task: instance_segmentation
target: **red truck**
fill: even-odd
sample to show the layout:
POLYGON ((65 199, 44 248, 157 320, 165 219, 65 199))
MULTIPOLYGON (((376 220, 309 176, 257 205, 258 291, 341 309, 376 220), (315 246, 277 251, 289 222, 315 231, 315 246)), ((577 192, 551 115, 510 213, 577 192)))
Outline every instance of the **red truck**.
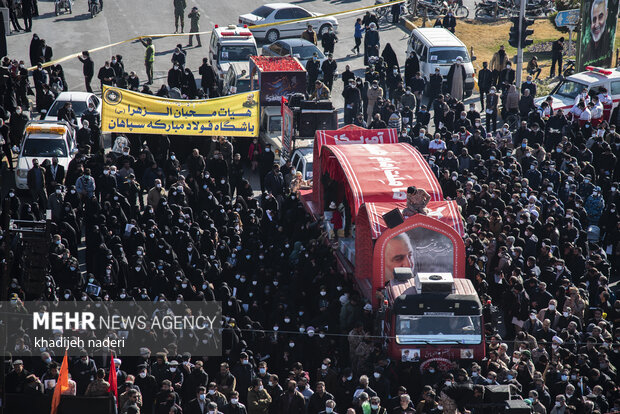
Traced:
POLYGON ((485 354, 482 305, 471 282, 465 278, 465 254, 463 222, 456 201, 444 200, 440 185, 422 155, 408 144, 398 143, 396 133, 391 130, 366 130, 352 125, 333 131, 317 131, 315 138, 313 173, 313 190, 301 196, 306 208, 317 218, 325 215, 326 206, 333 202, 345 205, 344 218, 351 223, 351 236, 339 238, 335 253, 342 270, 353 276, 358 290, 381 316, 381 334, 385 337, 390 357, 402 361, 419 362, 422 370, 434 362, 440 368, 448 369, 453 360, 481 360, 485 354), (403 219, 401 212, 406 207, 406 190, 411 185, 425 189, 431 197, 426 214, 419 214, 403 219), (326 184, 331 193, 327 195, 324 188, 326 184))

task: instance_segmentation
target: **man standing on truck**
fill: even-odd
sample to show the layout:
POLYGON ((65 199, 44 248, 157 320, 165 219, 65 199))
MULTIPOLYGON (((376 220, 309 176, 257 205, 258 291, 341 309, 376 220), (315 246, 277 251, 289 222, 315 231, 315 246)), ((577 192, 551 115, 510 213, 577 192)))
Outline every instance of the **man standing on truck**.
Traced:
POLYGON ((414 266, 413 250, 409 236, 405 233, 401 233, 388 241, 385 250, 385 261, 384 282, 386 283, 394 278, 394 269, 400 267, 405 267, 413 270, 414 266))
POLYGON ((426 208, 426 206, 430 200, 430 196, 425 190, 421 188, 419 189, 414 186, 407 187, 407 207, 403 211, 403 216, 406 218, 410 217, 416 214, 425 214, 429 211, 426 208))

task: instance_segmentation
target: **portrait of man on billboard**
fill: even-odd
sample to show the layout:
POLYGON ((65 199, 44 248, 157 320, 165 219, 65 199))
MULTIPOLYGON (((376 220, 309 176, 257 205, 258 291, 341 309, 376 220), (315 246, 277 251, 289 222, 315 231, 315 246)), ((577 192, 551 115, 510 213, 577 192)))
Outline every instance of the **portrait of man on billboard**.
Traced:
POLYGON ((385 267, 384 280, 386 284, 394 278, 394 269, 400 267, 410 268, 413 272, 414 267, 413 248, 409 237, 407 233, 401 233, 388 241, 385 250, 385 267))
POLYGON ((453 255, 454 247, 450 239, 446 236, 432 229, 421 227, 418 227, 408 230, 393 237, 386 243, 384 251, 384 283, 386 284, 394 279, 394 268, 406 268, 411 269, 414 275, 418 272, 452 272, 454 261, 453 255))
POLYGON ((588 0, 583 3, 582 14, 582 19, 583 23, 580 41, 580 69, 582 70, 588 65, 594 66, 611 67, 617 19, 618 0, 588 0))

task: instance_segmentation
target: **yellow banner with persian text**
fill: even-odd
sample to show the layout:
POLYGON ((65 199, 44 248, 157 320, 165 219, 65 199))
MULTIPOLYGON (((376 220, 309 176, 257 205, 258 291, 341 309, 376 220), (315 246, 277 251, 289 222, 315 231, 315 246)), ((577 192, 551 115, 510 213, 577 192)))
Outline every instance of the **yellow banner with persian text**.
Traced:
POLYGON ((112 87, 104 86, 102 110, 102 128, 104 132, 200 136, 217 136, 254 137, 259 135, 259 92, 255 91, 217 98, 202 100, 182 100, 168 99, 112 87))

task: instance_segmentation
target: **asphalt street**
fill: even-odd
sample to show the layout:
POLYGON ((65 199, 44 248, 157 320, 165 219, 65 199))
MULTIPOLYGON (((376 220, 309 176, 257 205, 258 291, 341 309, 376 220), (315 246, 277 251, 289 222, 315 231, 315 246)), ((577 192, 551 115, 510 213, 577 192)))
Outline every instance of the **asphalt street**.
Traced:
MULTIPOLYGON (((33 21, 33 33, 12 34, 8 39, 9 56, 22 58, 29 64, 28 52, 32 34, 36 33, 52 47, 55 58, 138 36, 152 34, 173 33, 175 29, 172 0, 104 0, 104 11, 91 20, 85 0, 76 0, 73 7, 73 14, 54 15, 54 1, 39 0, 40 16, 33 21)), ((237 24, 239 14, 246 13, 269 1, 236 0, 232 1, 203 1, 187 0, 186 14, 196 5, 201 13, 200 27, 202 31, 211 30, 214 25, 237 24)), ((347 64, 358 74, 363 74, 363 57, 352 54, 351 49, 354 45, 353 30, 355 19, 364 13, 339 17, 339 40, 334 53, 338 63, 338 69, 341 73, 347 64)), ((126 71, 135 70, 143 83, 146 79, 143 61, 144 47, 137 41, 95 52, 91 55, 95 63, 95 72, 114 54, 122 54, 126 71)), ((171 64, 170 59, 176 44, 188 44, 188 38, 184 36, 156 39, 155 82, 151 90, 155 90, 164 83, 171 64)), ((328 13, 353 9, 374 4, 374 0, 299 0, 291 2, 314 12, 328 13)), ((398 54, 400 64, 404 65, 407 35, 403 27, 389 24, 381 28, 381 41, 382 47, 389 42, 398 54)), ((62 63, 70 90, 85 90, 82 74, 82 64, 76 59, 62 63)), ((192 69, 198 78, 197 70, 208 51, 208 35, 203 35, 201 47, 187 48, 188 67, 192 69)), ((342 108, 342 81, 336 81, 332 93, 335 107, 342 108)), ((98 81, 93 79, 93 87, 99 88, 98 81)), ((189 30, 189 22, 187 18, 185 31, 189 30)))

